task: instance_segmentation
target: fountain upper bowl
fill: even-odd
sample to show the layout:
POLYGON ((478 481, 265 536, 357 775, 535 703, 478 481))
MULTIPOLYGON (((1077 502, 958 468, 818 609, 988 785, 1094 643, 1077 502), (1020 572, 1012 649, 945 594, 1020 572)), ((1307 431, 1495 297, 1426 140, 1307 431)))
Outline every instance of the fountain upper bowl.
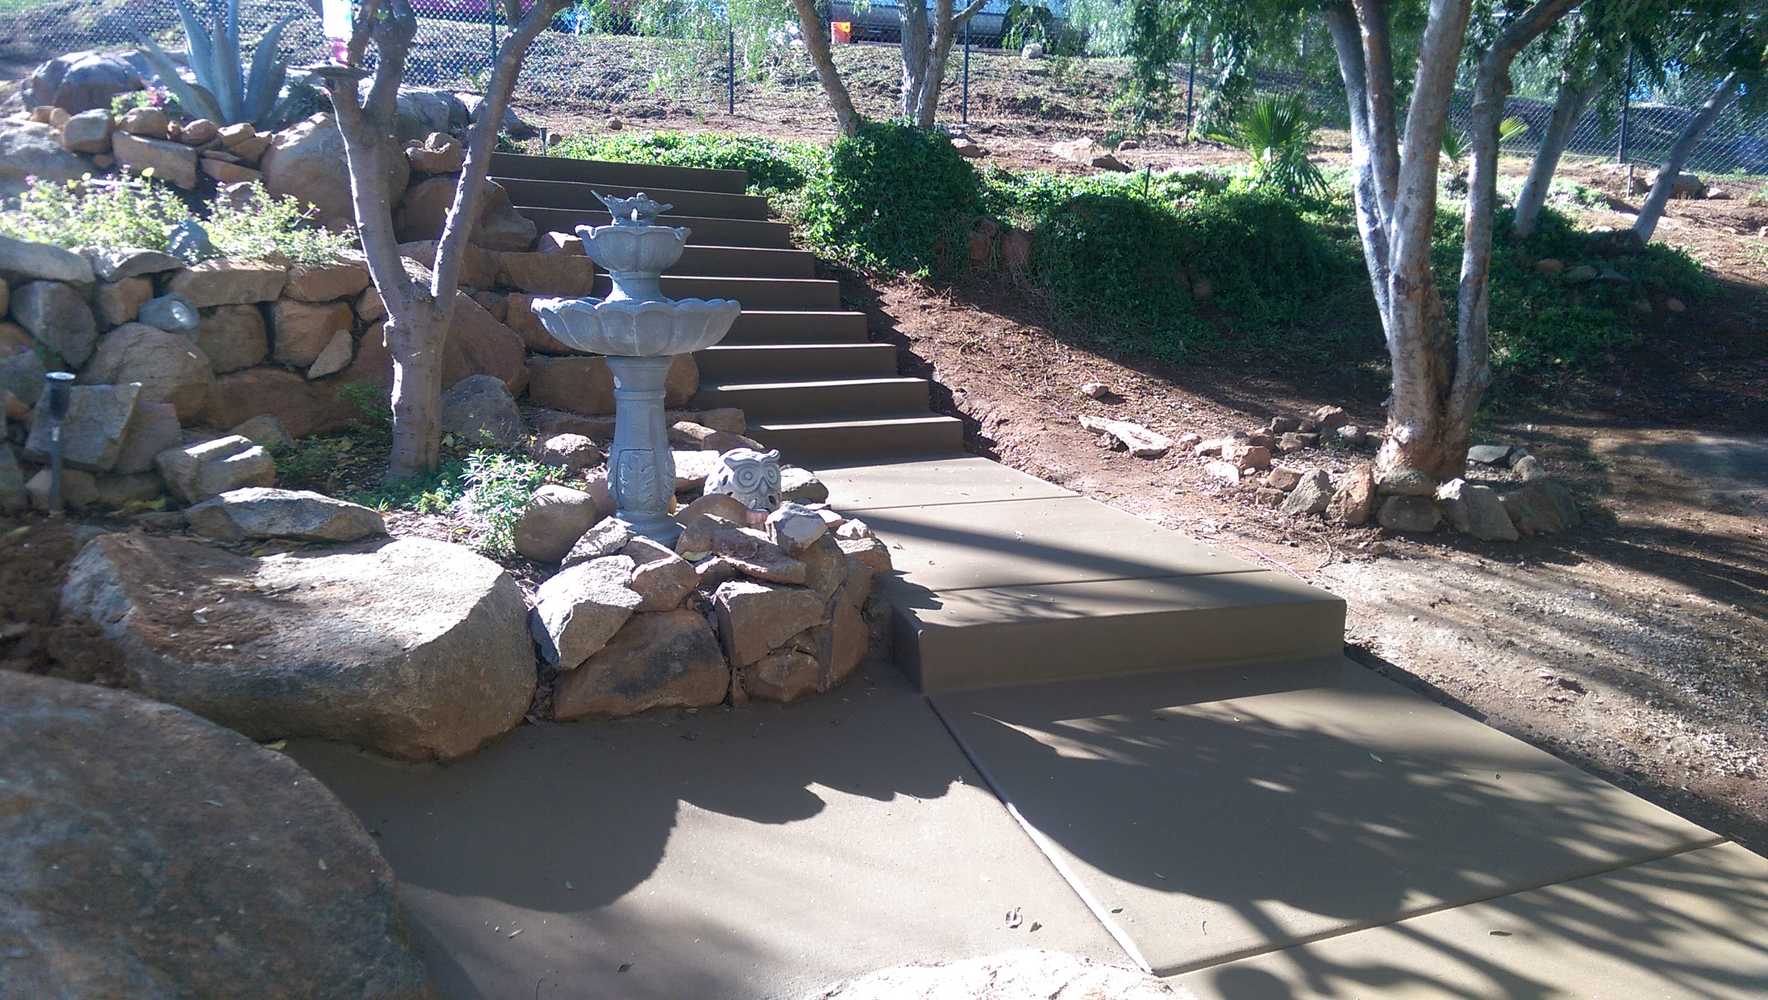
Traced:
POLYGON ((647 357, 691 353, 713 346, 725 337, 742 308, 736 300, 690 298, 671 301, 606 300, 591 298, 550 298, 534 300, 531 308, 554 338, 576 350, 612 356, 647 357))
POLYGON ((683 254, 690 229, 662 226, 608 225, 595 227, 579 226, 577 230, 588 256, 603 268, 611 272, 647 273, 654 274, 673 266, 683 254))

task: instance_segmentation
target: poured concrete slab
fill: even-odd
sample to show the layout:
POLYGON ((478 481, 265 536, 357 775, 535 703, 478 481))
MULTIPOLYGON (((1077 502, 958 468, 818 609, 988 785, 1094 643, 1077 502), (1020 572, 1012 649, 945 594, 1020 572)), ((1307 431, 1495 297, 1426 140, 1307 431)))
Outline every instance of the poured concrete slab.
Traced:
POLYGON ((1176 980, 1204 1000, 1318 1000, 1378 996, 1386 1000, 1492 997, 1696 997, 1758 1000, 1768 994, 1768 860, 1734 844, 1723 844, 1606 873, 1426 915, 1192 973, 1176 980))
POLYGON ((978 779, 926 703, 887 670, 874 684, 857 681, 803 705, 708 709, 694 716, 524 727, 469 760, 445 767, 394 764, 331 744, 293 744, 289 751, 348 803, 375 834, 394 869, 417 942, 446 997, 689 998, 796 997, 823 983, 880 967, 1030 947, 1060 949, 1122 964, 1124 954, 978 779))
POLYGON ((1190 538, 1088 498, 1070 497, 910 507, 865 512, 862 519, 891 545, 894 567, 917 585, 933 591, 974 588, 1257 571, 1257 567, 1190 538))
POLYGON ((1717 842, 1717 836, 1552 757, 1342 661, 1024 686, 932 696, 934 703, 984 774, 1152 969, 1172 974, 1426 912, 1575 878, 1717 842))
POLYGON ((831 489, 830 505, 845 513, 934 504, 963 504, 995 501, 1077 496, 1073 492, 985 458, 963 455, 921 460, 818 469, 818 477, 831 489))
POLYGON ((931 592, 917 585, 918 575, 884 581, 883 591, 898 611, 898 661, 923 690, 931 692, 1087 676, 1107 676, 1155 670, 1198 669, 1245 661, 1285 662, 1340 655, 1345 609, 1343 601, 1281 573, 1256 570, 1203 575, 998 587, 931 592))

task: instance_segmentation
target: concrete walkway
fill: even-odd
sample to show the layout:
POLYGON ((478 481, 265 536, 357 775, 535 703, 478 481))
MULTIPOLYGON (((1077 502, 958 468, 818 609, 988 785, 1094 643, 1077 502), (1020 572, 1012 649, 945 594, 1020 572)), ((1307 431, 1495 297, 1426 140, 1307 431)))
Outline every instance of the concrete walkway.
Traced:
POLYGON ((1205 997, 1761 997, 1768 994, 1768 861, 1535 749, 1419 697, 1341 658, 1336 600, 1053 486, 972 457, 827 472, 835 507, 864 517, 892 546, 914 677, 880 666, 821 699, 602 723, 528 725, 468 761, 448 767, 394 764, 331 744, 294 744, 288 749, 357 811, 393 865, 416 939, 447 997, 790 998, 873 968, 1043 947, 1154 970, 1205 997))

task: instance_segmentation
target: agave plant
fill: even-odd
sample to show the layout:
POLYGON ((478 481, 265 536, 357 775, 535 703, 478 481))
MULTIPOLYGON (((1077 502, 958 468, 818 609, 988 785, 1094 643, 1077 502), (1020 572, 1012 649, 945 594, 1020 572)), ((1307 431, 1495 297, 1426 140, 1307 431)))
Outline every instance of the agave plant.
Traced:
POLYGON ((131 28, 144 47, 143 56, 187 113, 223 124, 249 123, 262 129, 279 125, 283 106, 278 100, 288 67, 276 52, 283 28, 298 15, 292 13, 271 26, 254 48, 249 75, 240 55, 239 0, 227 0, 224 12, 217 10, 210 29, 206 31, 196 10, 185 0, 174 0, 187 40, 187 61, 196 81, 185 80, 172 57, 147 35, 131 28))
POLYGON ((1269 95, 1258 98, 1236 115, 1226 130, 1211 134, 1209 138, 1244 152, 1251 157, 1254 184, 1273 187, 1288 195, 1321 194, 1327 189, 1321 170, 1308 157, 1316 124, 1300 93, 1279 96, 1269 95))

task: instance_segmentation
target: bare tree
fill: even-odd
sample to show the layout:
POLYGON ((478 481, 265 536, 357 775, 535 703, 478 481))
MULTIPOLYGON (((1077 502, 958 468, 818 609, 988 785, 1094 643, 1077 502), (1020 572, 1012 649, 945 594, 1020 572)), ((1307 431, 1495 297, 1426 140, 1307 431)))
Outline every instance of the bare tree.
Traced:
POLYGON ((1435 481, 1463 474, 1473 418, 1490 378, 1487 309, 1499 127, 1510 86, 1509 69, 1518 52, 1574 7, 1576 0, 1538 0, 1506 23, 1477 61, 1470 132, 1472 152, 1456 319, 1451 325, 1430 264, 1440 150, 1473 0, 1432 0, 1418 48, 1417 69, 1402 137, 1398 126, 1389 5, 1385 0, 1336 0, 1325 11, 1346 90, 1352 137, 1352 184, 1360 236, 1394 371, 1387 437, 1377 461, 1379 480, 1388 485, 1419 475, 1435 481))
POLYGON ((826 27, 816 9, 815 0, 792 0, 803 40, 822 87, 834 111, 840 133, 849 136, 856 134, 862 119, 854 107, 849 93, 834 62, 826 27))
POLYGON ((1743 82, 1743 75, 1735 69, 1722 78, 1709 97, 1684 125, 1673 142, 1632 228, 1632 232, 1640 245, 1649 242, 1674 190, 1677 179, 1702 134, 1732 101, 1743 82))
POLYGON ((393 198, 386 179, 391 158, 405 155, 395 137, 396 98, 418 22, 407 0, 362 0, 342 65, 319 71, 325 78, 346 152, 355 218, 371 278, 386 308, 385 336, 393 366, 393 441, 386 477, 392 482, 436 469, 439 461, 443 348, 453 314, 463 258, 478 210, 497 134, 529 46, 569 0, 537 0, 524 14, 518 0, 499 0, 512 28, 497 47, 485 96, 466 135, 466 158, 430 271, 410 268, 400 255, 392 218, 393 198), (371 43, 375 57, 372 72, 363 68, 371 43), (368 78, 366 95, 358 83, 368 78))
POLYGON ((1560 76, 1554 105, 1528 174, 1516 200, 1513 228, 1517 237, 1526 238, 1534 232, 1558 165, 1571 139, 1576 125, 1592 98, 1614 74, 1614 54, 1593 48, 1586 50, 1575 42, 1568 49, 1560 76))

